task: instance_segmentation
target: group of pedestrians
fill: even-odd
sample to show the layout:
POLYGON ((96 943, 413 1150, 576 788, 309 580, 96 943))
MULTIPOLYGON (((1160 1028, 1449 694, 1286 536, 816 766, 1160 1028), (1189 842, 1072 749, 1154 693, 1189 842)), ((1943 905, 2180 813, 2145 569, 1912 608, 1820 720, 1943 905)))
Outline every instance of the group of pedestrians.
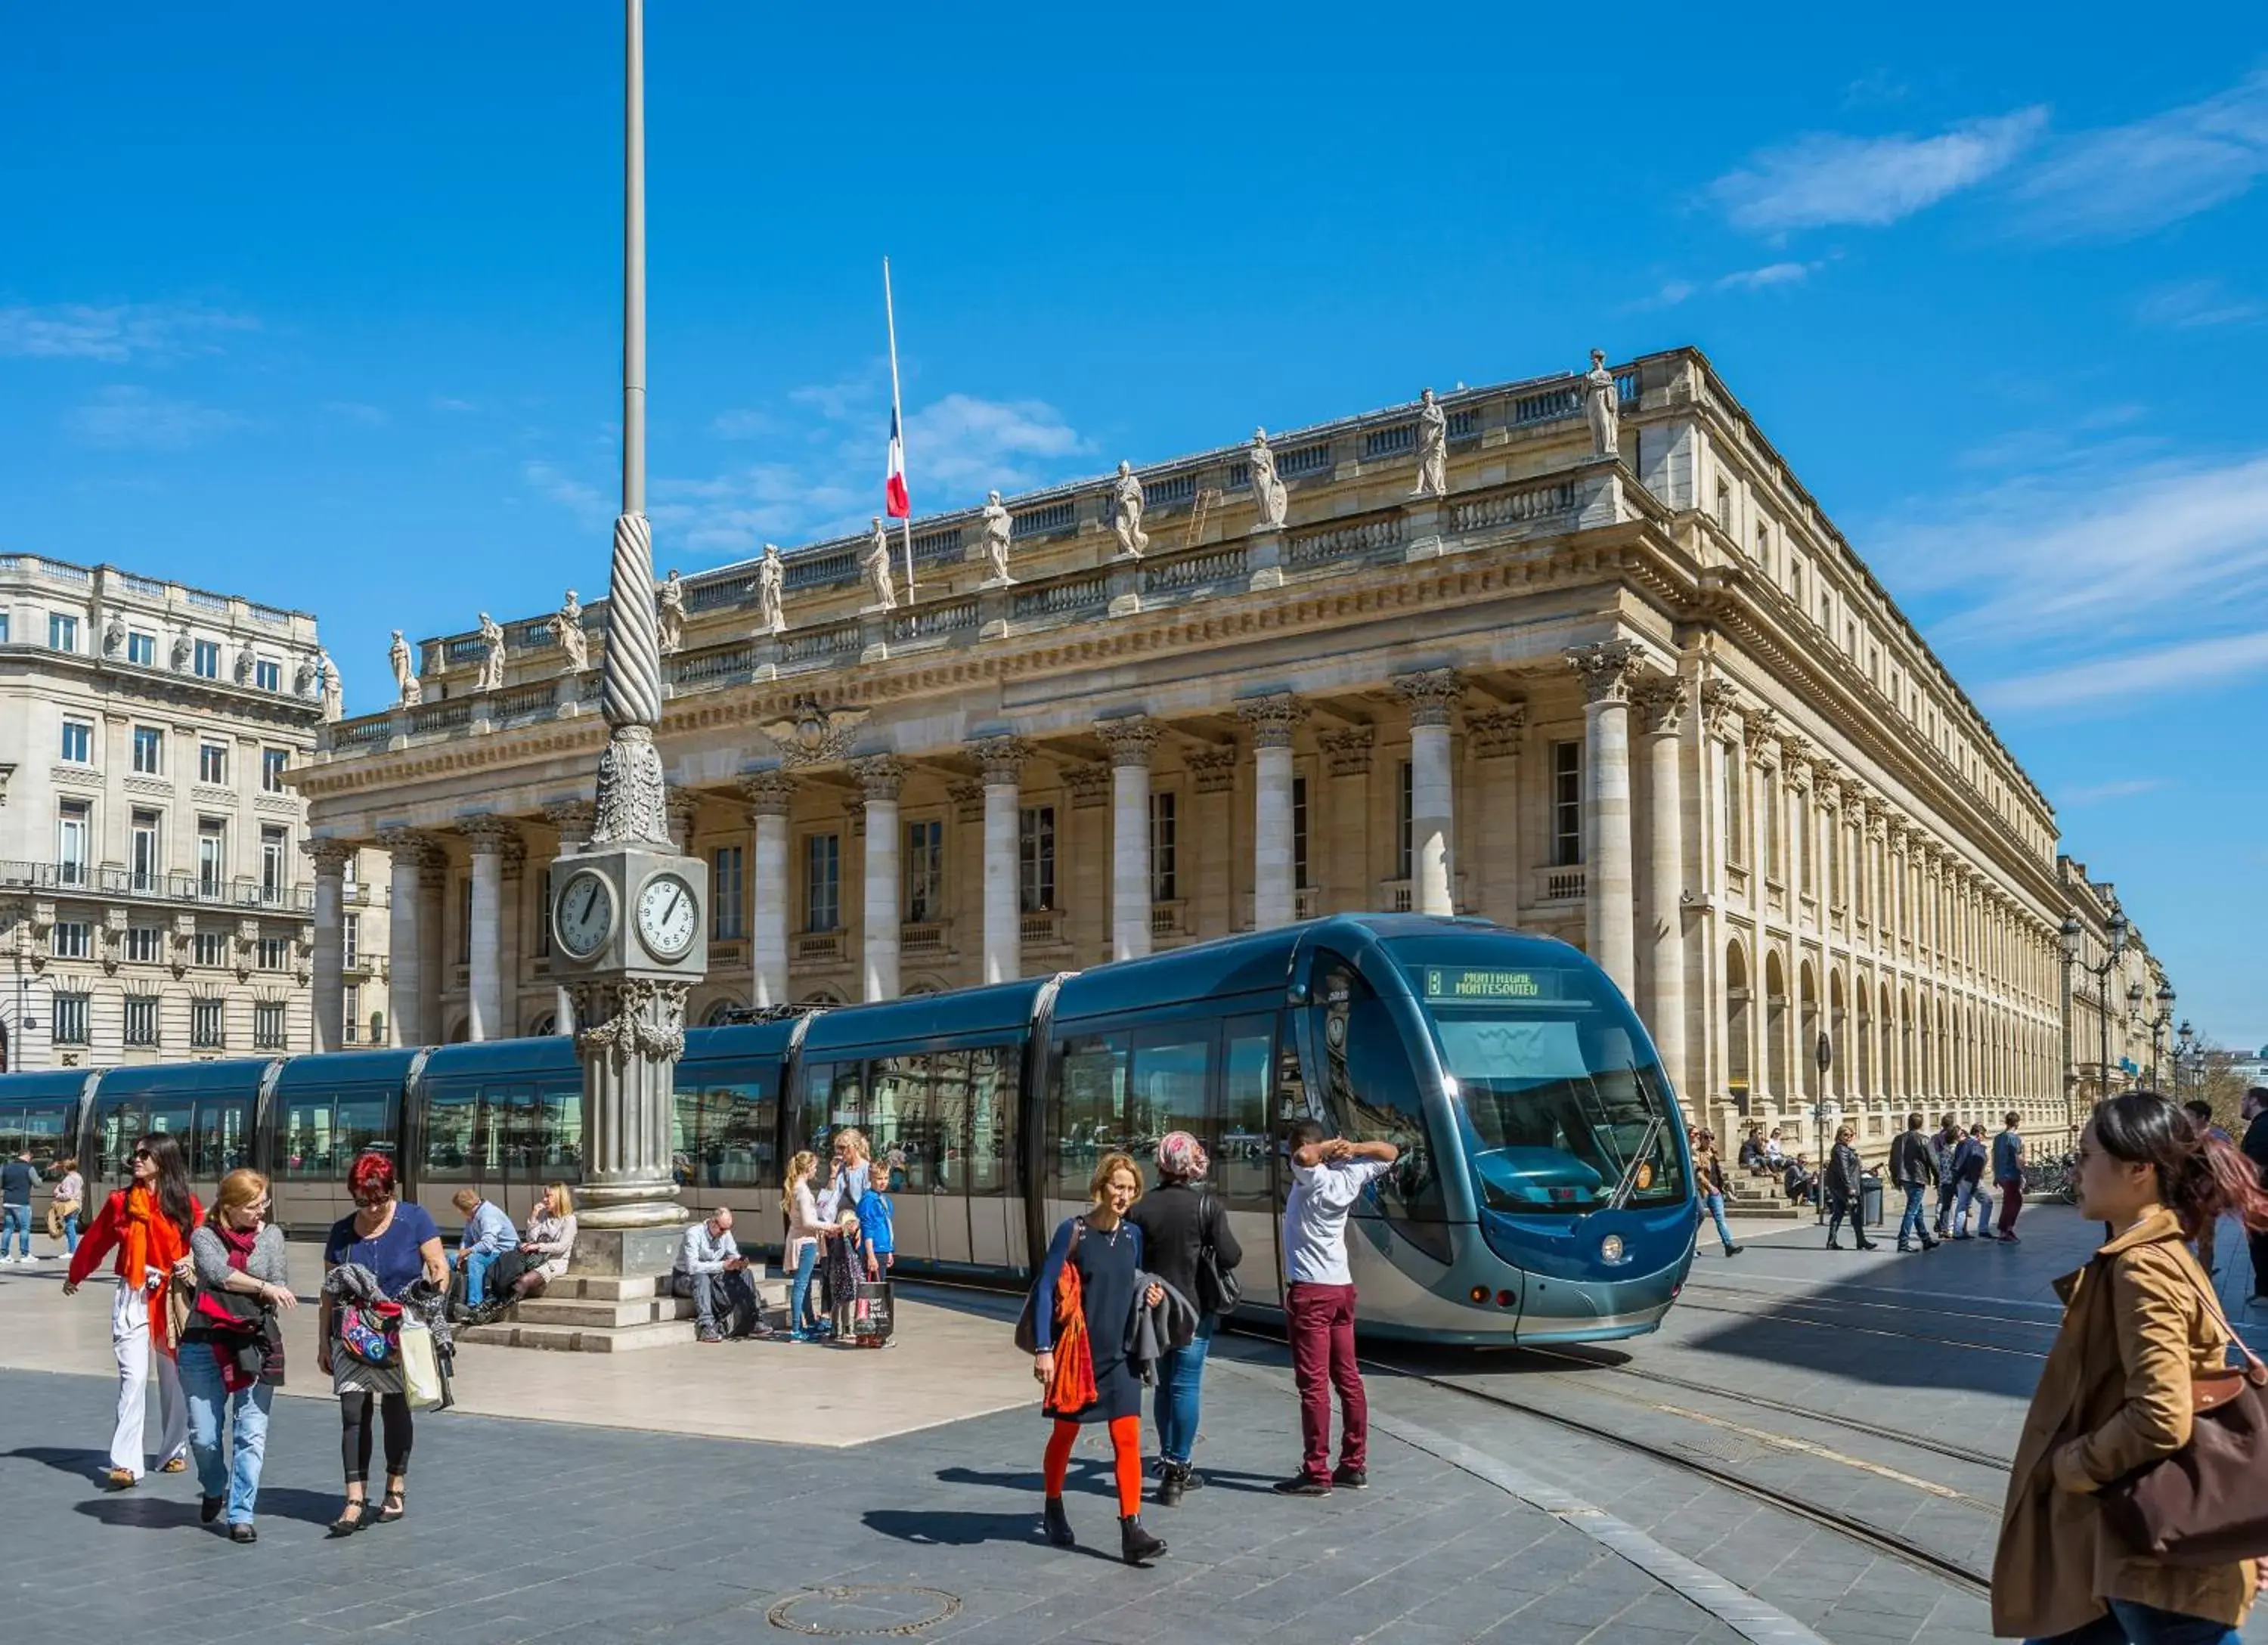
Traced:
MULTIPOLYGON (((43 1175, 27 1143, 0 1163, 0 1265, 30 1264, 45 1260, 33 1253, 33 1213, 43 1175)), ((64 1259, 76 1252, 79 1243, 84 1184, 76 1157, 66 1155, 54 1162, 55 1179, 47 1184, 48 1202, 46 1225, 48 1236, 62 1243, 64 1259)))
MULTIPOLYGON (((1064 1498, 1071 1452, 1082 1426, 1104 1425, 1111 1442, 1122 1559, 1140 1567, 1167 1553, 1167 1544, 1144 1526, 1140 1421, 1142 1385, 1152 1382, 1160 1451, 1156 1503, 1173 1508, 1204 1482, 1194 1466, 1204 1369, 1219 1319, 1237 1300, 1234 1272, 1244 1255, 1216 1197, 1202 1187, 1210 1162, 1202 1144, 1188 1132, 1170 1132, 1156 1147, 1157 1191, 1146 1194, 1141 1166, 1124 1152, 1105 1153, 1089 1178, 1090 1209, 1057 1227, 1029 1298, 1019 1342, 1028 1347, 1051 1429, 1043 1457, 1042 1525, 1049 1542, 1064 1548, 1077 1544, 1064 1498)), ((1329 1138, 1311 1120, 1292 1128, 1292 1186, 1284 1213, 1285 1314, 1301 1408, 1302 1466, 1273 1487, 1281 1494, 1311 1497, 1367 1486, 1367 1405, 1354 1347, 1355 1290, 1346 1256, 1346 1218, 1370 1183, 1395 1163, 1395 1145, 1329 1138), (1332 1397, 1336 1394, 1341 1436, 1335 1466, 1330 1444, 1332 1397)))

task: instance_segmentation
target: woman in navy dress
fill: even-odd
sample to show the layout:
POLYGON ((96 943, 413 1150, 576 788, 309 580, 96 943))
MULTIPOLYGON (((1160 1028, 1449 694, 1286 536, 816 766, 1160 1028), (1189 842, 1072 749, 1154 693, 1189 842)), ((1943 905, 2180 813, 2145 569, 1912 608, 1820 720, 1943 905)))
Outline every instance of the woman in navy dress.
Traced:
MULTIPOLYGON (((1100 1160, 1090 1181, 1091 1210, 1083 1217, 1068 1218, 1057 1230, 1037 1280, 1032 1315, 1035 1344, 1035 1376, 1046 1391, 1042 1410, 1054 1422, 1045 1457, 1045 1524, 1048 1539, 1059 1547, 1075 1545, 1062 1498, 1070 1457, 1081 1424, 1106 1423, 1112 1441, 1124 1560, 1136 1565, 1166 1553, 1166 1544, 1145 1531, 1140 1523, 1141 1487, 1140 1417, 1142 1384, 1127 1361, 1127 1340, 1142 1263, 1142 1235, 1124 1216, 1142 1192, 1142 1174, 1128 1154, 1112 1152, 1100 1160), (1068 1307, 1074 1290, 1078 1300, 1076 1317, 1068 1307)), ((1154 1284, 1145 1300, 1154 1306, 1163 1294, 1154 1284)))

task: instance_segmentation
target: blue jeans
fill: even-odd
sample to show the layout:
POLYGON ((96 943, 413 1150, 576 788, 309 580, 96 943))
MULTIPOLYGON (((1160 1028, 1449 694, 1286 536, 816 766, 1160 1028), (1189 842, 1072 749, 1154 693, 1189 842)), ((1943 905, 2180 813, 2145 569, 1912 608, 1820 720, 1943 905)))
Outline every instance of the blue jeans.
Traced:
POLYGON ((1734 1243, 1724 1214, 1724 1198, 1720 1193, 1710 1192, 1704 1195, 1704 1202, 1715 1224, 1718 1235, 1728 1255, 1733 1249, 1734 1243))
POLYGON ((790 1324, 792 1331, 806 1333, 816 1324, 816 1317, 810 1302, 813 1279, 818 1251, 818 1243, 814 1239, 804 1243, 792 1280, 790 1309, 790 1324))
POLYGON ((1201 1383, 1216 1322, 1211 1314, 1203 1317, 1189 1344, 1167 1349, 1158 1362, 1154 1410, 1161 1458, 1169 1464, 1189 1464, 1197 1435, 1201 1405, 1201 1383))
POLYGON ((2030 1641, 2029 1645, 2242 1645, 2239 1629, 2219 1621, 2163 1610, 2124 1599, 2110 1599, 2110 1613, 2080 1628, 2047 1639, 2030 1641))
POLYGON ((73 1212, 61 1219, 67 1255, 75 1254, 80 1238, 80 1217, 78 1212, 73 1212))
POLYGON ((460 1260, 465 1278, 466 1301, 468 1307, 477 1308, 483 1305, 485 1275, 500 1253, 476 1250, 460 1253, 460 1260))
POLYGON ((12 1233, 18 1241, 19 1256, 27 1258, 31 1256, 31 1208, 29 1205, 11 1205, 0 1206, 0 1257, 6 1257, 8 1250, 9 1236, 12 1233))
POLYGON ((1918 1242, 1927 1243, 1932 1237, 1926 1224, 1925 1206, 1926 1190, 1925 1184, 1905 1184, 1906 1204, 1897 1237, 1898 1245, 1904 1249, 1918 1242))
POLYGON ((233 1525, 253 1523, 274 1389, 262 1382, 232 1393, 225 1390, 218 1363, 210 1343, 191 1342, 182 1345, 176 1365, 187 1400, 190 1447, 203 1497, 226 1499, 225 1523, 233 1525), (225 1415, 233 1423, 229 1442, 224 1450, 222 1425, 225 1415))

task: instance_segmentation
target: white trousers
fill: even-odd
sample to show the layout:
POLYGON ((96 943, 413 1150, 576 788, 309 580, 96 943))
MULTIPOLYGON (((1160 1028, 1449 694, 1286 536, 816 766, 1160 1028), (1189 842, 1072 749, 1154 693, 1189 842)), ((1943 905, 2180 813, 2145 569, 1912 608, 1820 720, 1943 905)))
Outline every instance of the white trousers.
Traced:
POLYGON ((145 1409, 152 1357, 156 1360, 160 1431, 158 1465, 186 1453, 188 1435, 186 1403, 173 1356, 161 1352, 153 1354, 149 1327, 150 1294, 135 1291, 121 1281, 114 1300, 113 1345, 120 1376, 114 1432, 109 1453, 111 1464, 140 1479, 145 1472, 145 1409))

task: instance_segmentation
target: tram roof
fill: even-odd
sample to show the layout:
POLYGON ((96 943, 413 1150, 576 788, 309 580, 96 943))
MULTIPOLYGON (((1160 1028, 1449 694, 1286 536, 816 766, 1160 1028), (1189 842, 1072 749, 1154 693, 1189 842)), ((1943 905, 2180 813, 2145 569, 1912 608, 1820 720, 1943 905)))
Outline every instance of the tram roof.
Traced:
POLYGON ((79 1068, 18 1073, 0 1077, 0 1103, 9 1103, 40 1101, 70 1100, 77 1097, 97 1071, 79 1068))
POLYGON ((105 1071, 98 1095, 103 1099, 153 1092, 189 1093, 213 1091, 257 1091, 269 1068, 280 1059, 272 1057, 184 1063, 124 1065, 105 1071))
POLYGON ((316 1087, 380 1084, 398 1086, 404 1081, 421 1049, 411 1047, 296 1056, 287 1060, 276 1082, 277 1091, 295 1092, 316 1087))
POLYGON ((932 995, 921 995, 826 1011, 812 1019, 802 1042, 801 1054, 806 1060, 844 1048, 982 1034, 1020 1035, 1027 1030, 1035 1004, 1050 979, 1040 977, 932 995))
POLYGON ((789 1017, 774 1021, 687 1029, 684 1062, 700 1062, 722 1059, 762 1060, 784 1056, 802 1019, 789 1017))
POLYGON ((438 1078, 485 1077, 519 1072, 548 1073, 576 1070, 579 1066, 573 1036, 556 1034, 520 1038, 456 1043, 434 1049, 425 1062, 421 1077, 429 1081, 438 1078))

